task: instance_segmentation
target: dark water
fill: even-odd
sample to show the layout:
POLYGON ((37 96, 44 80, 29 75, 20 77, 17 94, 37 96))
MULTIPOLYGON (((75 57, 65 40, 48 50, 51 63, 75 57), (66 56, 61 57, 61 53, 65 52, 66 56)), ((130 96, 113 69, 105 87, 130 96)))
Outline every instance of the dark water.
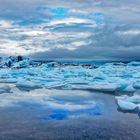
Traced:
POLYGON ((0 140, 140 140, 140 122, 139 118, 136 114, 126 113, 119 112, 115 103, 114 96, 106 94, 92 92, 74 91, 63 91, 61 96, 61 91, 54 90, 56 91, 52 94, 51 93, 51 98, 47 99, 46 102, 50 101, 50 106, 49 104, 45 106, 43 105, 31 102, 19 102, 12 106, 6 107, 0 107, 0 140))

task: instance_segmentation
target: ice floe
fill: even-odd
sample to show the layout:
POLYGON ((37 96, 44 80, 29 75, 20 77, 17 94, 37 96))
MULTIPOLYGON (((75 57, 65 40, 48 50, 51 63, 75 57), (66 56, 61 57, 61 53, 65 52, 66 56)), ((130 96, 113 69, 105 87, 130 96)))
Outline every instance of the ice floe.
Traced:
POLYGON ((135 89, 140 89, 140 81, 134 81, 133 86, 135 89))
POLYGON ((118 107, 122 110, 127 111, 133 111, 137 108, 139 111, 140 109, 140 95, 135 95, 134 93, 134 96, 130 96, 132 97, 125 95, 116 97, 118 107))
POLYGON ((135 62, 126 64, 120 63, 107 63, 94 68, 94 64, 91 66, 75 65, 67 64, 69 65, 64 65, 60 63, 54 62, 45 63, 38 65, 37 64, 35 68, 32 64, 34 63, 26 59, 21 58, 23 57, 14 58, 10 57, 12 58, 8 58, 12 61, 12 64, 11 68, 4 68, 0 69, 0 83, 14 83, 19 87, 24 87, 34 89, 34 87, 56 88, 56 87, 61 89, 90 89, 103 92, 113 92, 111 93, 118 92, 129 92, 133 93, 134 92, 138 89, 140 89, 139 73, 140 69, 139 62, 135 62), (19 79, 21 79, 26 80, 20 82, 19 79), (137 66, 133 66, 136 65, 137 63, 137 66))
POLYGON ((28 80, 23 79, 19 79, 16 84, 16 88, 17 87, 21 89, 26 90, 37 89, 42 87, 40 83, 36 83, 28 80))
MULTIPOLYGON (((13 97, 15 92, 18 93, 23 93, 19 91, 23 89, 25 94, 28 90, 30 92, 33 90, 39 92, 39 88, 44 89, 43 92, 48 89, 79 90, 88 90, 95 91, 117 95, 129 94, 130 93, 135 95, 131 97, 127 96, 122 96, 116 97, 117 103, 120 109, 125 110, 133 110, 140 107, 140 99, 138 93, 136 96, 136 92, 140 89, 140 62, 132 62, 127 64, 125 63, 108 63, 101 65, 96 66, 95 64, 87 65, 75 64, 65 64, 57 62, 51 62, 41 63, 30 61, 29 59, 19 56, 17 57, 10 57, 6 59, 0 61, 0 93, 9 93, 9 98, 13 97)), ((44 98, 41 101, 44 103, 45 98, 47 98, 43 93, 44 98)), ((43 96, 40 93, 39 96, 43 96)), ((0 96, 4 96, 2 94, 0 96)), ((68 104, 66 107, 70 105, 68 104)))
POLYGON ((118 100, 117 103, 120 109, 126 111, 131 111, 135 109, 136 109, 137 105, 131 102, 123 100, 118 100))

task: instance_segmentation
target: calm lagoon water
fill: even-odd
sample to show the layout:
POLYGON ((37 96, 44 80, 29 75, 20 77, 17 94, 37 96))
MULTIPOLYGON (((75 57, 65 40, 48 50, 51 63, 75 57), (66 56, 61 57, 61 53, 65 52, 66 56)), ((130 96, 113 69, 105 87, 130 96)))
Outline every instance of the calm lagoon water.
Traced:
POLYGON ((0 140, 70 140, 131 140, 139 140, 140 133, 140 123, 139 116, 134 113, 126 113, 120 112, 117 108, 114 97, 113 95, 106 94, 102 93, 85 91, 79 90, 46 90, 47 96, 42 99, 36 97, 36 93, 34 94, 31 95, 39 99, 38 103, 27 95, 26 98, 21 96, 19 99, 16 97, 16 103, 14 98, 10 99, 5 99, 5 103, 10 102, 10 105, 0 107, 0 140))

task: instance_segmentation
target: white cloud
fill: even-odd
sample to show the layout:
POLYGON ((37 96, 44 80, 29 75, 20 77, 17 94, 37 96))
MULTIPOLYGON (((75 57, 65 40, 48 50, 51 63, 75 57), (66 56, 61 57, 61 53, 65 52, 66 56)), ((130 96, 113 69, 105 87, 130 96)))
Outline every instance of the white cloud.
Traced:
POLYGON ((47 33, 45 31, 39 30, 26 30, 28 31, 23 31, 19 32, 19 34, 24 35, 30 36, 34 36, 45 35, 47 33))
POLYGON ((12 27, 12 23, 9 21, 4 20, 0 20, 0 28, 8 28, 12 27))
POLYGON ((85 19, 75 18, 68 18, 64 19, 60 20, 61 19, 57 20, 54 20, 49 22, 48 25, 50 26, 54 26, 60 24, 68 24, 66 25, 73 24, 83 24, 81 23, 92 24, 94 26, 96 26, 96 22, 94 21, 89 20, 85 19))
MULTIPOLYGON (((92 33, 88 31, 82 32, 73 32, 75 31, 67 32, 60 32, 52 31, 48 29, 44 29, 45 26, 49 24, 47 23, 43 23, 43 24, 31 26, 26 26, 26 27, 18 25, 11 24, 6 26, 1 26, 0 29, 1 29, 0 36, 1 36, 0 41, 0 49, 1 53, 5 54, 16 55, 20 54, 23 55, 27 55, 39 52, 44 52, 54 48, 66 48, 69 50, 71 50, 76 49, 76 48, 86 44, 87 42, 87 38, 89 38, 91 34, 92 33)), ((80 23, 84 21, 86 20, 79 20, 77 19, 76 23, 80 23)), ((69 20, 71 24, 73 21, 69 20)))
MULTIPOLYGON (((138 0, 132 1, 134 0, 113 0, 109 1, 103 0, 95 0, 93 3, 93 0, 73 0, 69 1, 63 0, 53 0, 49 1, 43 0, 37 0, 31 1, 25 0, 18 1, 20 0, 0 0, 0 49, 1 53, 20 54, 31 54, 45 51, 50 52, 58 50, 59 53, 61 53, 61 57, 66 56, 69 52, 75 53, 75 56, 82 57, 88 57, 88 52, 94 57, 93 55, 105 57, 109 56, 114 57, 122 57, 122 59, 125 54, 128 57, 135 56, 133 51, 126 51, 135 47, 135 52, 138 52, 140 45, 139 37, 140 35, 140 25, 139 27, 140 20, 139 16, 140 10, 140 1, 138 0), (53 17, 53 12, 51 14, 51 9, 55 14, 55 8, 63 8, 67 11, 68 9, 68 15, 60 18, 56 16, 53 17), (127 53, 121 54, 120 50, 117 49, 121 46, 127 53), (45 7, 46 9, 37 10, 41 7, 45 7), (69 51, 66 55, 64 51, 69 51)), ((56 10, 56 15, 59 15, 59 11, 56 10)), ((57 55, 55 51, 53 56, 57 55)), ((73 54, 69 55, 74 56, 73 54)), ((62 12, 63 15, 63 9, 62 12)))

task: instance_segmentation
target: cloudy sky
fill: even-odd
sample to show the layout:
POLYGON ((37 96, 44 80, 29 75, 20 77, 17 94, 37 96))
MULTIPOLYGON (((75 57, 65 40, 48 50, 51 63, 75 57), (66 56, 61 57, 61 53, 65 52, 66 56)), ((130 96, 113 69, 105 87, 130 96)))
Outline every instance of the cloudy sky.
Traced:
POLYGON ((56 58, 75 59, 88 59, 103 60, 107 59, 112 60, 136 60, 140 59, 140 0, 0 0, 0 56, 11 55, 26 55, 36 59, 52 59, 56 58))

